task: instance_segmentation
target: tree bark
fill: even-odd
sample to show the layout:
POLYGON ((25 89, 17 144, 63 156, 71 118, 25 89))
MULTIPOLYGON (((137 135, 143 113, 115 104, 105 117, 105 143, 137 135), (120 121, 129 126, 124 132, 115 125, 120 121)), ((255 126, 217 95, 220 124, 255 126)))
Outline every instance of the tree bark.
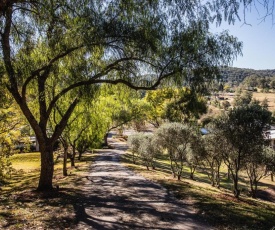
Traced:
POLYGON ((71 166, 71 167, 75 167, 75 163, 76 149, 75 145, 73 145, 72 148, 72 155, 70 156, 71 166))
POLYGON ((108 146, 108 132, 106 132, 104 136, 104 146, 108 146))
POLYGON ((67 176, 68 175, 67 170, 67 163, 68 153, 68 149, 66 149, 68 148, 64 149, 63 164, 63 176, 67 176))
POLYGON ((232 192, 234 192, 234 196, 237 198, 239 198, 240 192, 240 190, 238 188, 238 175, 234 175, 236 176, 232 176, 233 178, 234 191, 232 192))
POLYGON ((80 161, 82 156, 82 152, 79 151, 78 160, 80 161))
POLYGON ((53 180, 54 165, 53 154, 53 149, 50 143, 46 143, 42 145, 40 149, 41 153, 41 166, 39 182, 37 190, 40 191, 44 191, 53 190, 52 180, 53 180))
POLYGON ((217 169, 215 177, 216 185, 217 188, 220 188, 220 167, 221 165, 222 164, 218 163, 217 169))

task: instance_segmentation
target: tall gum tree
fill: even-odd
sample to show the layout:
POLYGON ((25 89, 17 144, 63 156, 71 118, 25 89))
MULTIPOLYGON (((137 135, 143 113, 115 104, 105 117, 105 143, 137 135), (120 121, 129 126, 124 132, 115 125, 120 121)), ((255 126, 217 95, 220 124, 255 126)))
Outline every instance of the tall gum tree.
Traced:
POLYGON ((193 84, 200 85, 219 75, 219 66, 231 64, 232 60, 241 52, 242 44, 226 32, 219 34, 212 34, 208 32, 208 24, 210 13, 199 1, 155 1, 135 0, 127 1, 121 0, 97 1, 30 0, 20 1, 16 0, 0 1, 0 10, 1 70, 1 79, 19 106, 35 133, 40 147, 41 157, 41 169, 38 190, 44 191, 53 189, 52 179, 54 170, 53 151, 53 146, 63 131, 71 115, 83 94, 92 85, 99 85, 103 83, 114 84, 122 83, 134 89, 154 89, 164 80, 172 80, 187 85, 193 84), (62 102, 62 98, 68 95, 72 98, 63 115, 49 133, 49 120, 56 105, 62 102))

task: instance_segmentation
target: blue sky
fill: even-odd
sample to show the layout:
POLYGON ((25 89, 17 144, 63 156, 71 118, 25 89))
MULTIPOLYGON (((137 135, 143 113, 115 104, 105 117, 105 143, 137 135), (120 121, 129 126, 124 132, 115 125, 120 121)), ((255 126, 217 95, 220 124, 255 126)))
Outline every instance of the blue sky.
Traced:
MULTIPOLYGON (((243 20, 243 15, 239 14, 242 20, 242 22, 236 21, 234 25, 230 25, 229 26, 227 22, 223 22, 218 28, 215 24, 212 27, 213 32, 217 31, 228 30, 231 35, 233 35, 243 42, 243 56, 239 56, 236 61, 233 62, 233 67, 245 68, 258 69, 275 69, 275 25, 272 25, 272 18, 270 17, 266 18, 264 22, 261 22, 261 17, 254 7, 251 12, 247 12, 246 17, 246 22, 252 25, 244 25, 243 20)), ((261 15, 265 14, 262 11, 261 15)))

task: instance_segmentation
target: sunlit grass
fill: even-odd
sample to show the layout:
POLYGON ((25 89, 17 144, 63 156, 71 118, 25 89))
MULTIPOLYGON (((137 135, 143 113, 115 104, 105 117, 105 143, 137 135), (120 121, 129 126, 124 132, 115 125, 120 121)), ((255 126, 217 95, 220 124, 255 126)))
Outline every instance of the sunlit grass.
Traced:
POLYGON ((35 152, 31 153, 21 153, 15 154, 12 156, 10 158, 12 165, 12 166, 15 170, 19 170, 30 171, 35 170, 40 168, 40 153, 38 152, 35 152))

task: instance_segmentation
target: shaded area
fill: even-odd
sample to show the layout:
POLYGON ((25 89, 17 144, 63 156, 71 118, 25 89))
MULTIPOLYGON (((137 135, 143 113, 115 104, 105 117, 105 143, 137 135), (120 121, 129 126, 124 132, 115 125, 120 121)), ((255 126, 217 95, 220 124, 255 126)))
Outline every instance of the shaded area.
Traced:
POLYGON ((268 201, 273 202, 275 203, 275 186, 273 187, 271 187, 265 190, 261 190, 257 191, 257 197, 263 200, 264 200, 268 201))

